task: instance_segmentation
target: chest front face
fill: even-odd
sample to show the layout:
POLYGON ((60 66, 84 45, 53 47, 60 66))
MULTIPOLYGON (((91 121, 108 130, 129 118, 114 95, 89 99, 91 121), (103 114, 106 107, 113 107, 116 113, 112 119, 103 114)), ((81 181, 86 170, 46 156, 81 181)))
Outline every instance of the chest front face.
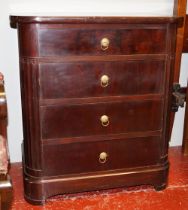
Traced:
MULTIPOLYGON (((24 148, 25 166, 27 173, 27 179, 31 175, 43 181, 36 188, 43 187, 46 197, 60 193, 84 191, 95 189, 102 189, 123 186, 146 184, 151 184, 156 187, 165 186, 168 169, 167 153, 169 134, 170 95, 172 83, 176 28, 176 24, 167 19, 154 18, 148 22, 148 18, 134 19, 123 19, 115 23, 111 20, 102 21, 95 19, 84 18, 76 23, 65 19, 57 22, 52 17, 51 21, 23 23, 18 23, 20 58, 20 70, 24 132, 24 148)), ((33 192, 29 200, 41 200, 40 196, 33 192)), ((29 187, 25 187, 25 193, 30 194, 29 187)), ((32 186, 30 182, 25 181, 26 186, 32 186)))

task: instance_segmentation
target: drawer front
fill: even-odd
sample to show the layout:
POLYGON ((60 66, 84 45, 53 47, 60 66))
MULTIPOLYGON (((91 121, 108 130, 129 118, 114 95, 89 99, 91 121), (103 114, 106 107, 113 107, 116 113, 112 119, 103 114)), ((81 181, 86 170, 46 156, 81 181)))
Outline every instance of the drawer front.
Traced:
POLYGON ((94 25, 92 30, 91 24, 89 28, 83 25, 82 28, 77 28, 77 25, 73 25, 67 28, 61 28, 61 26, 57 27, 57 29, 53 28, 50 29, 44 28, 39 29, 38 35, 39 37, 39 56, 53 56, 76 55, 87 55, 126 54, 133 54, 164 53, 166 50, 166 28, 159 26, 141 26, 143 27, 135 26, 135 28, 121 29, 111 29, 109 25, 108 29, 104 24, 105 29, 98 29, 94 25))
POLYGON ((144 100, 142 101, 113 102, 98 103, 96 104, 74 105, 61 105, 47 106, 41 107, 41 115, 42 139, 52 139, 70 137, 85 136, 107 134, 114 134, 132 132, 147 131, 160 130, 162 126, 163 110, 163 100, 144 100))
POLYGON ((160 146, 160 137, 144 137, 140 138, 126 139, 122 140, 114 139, 109 141, 95 142, 81 143, 77 143, 58 145, 44 145, 43 148, 43 164, 44 175, 48 176, 53 175, 90 172, 98 171, 111 170, 126 168, 138 167, 156 164, 159 160, 160 146))
POLYGON ((40 64, 40 97, 44 99, 67 98, 97 97, 101 96, 126 95, 153 94, 162 93, 164 85, 165 65, 164 61, 158 60, 139 60, 137 61, 126 61, 96 62, 84 62, 62 63, 47 63, 40 64))

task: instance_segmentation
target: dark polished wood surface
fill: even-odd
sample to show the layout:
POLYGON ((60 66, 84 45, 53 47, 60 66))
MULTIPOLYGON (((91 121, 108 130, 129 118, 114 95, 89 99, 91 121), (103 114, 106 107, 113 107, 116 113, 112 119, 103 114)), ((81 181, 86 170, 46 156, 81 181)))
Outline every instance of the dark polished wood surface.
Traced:
POLYGON ((103 26, 104 25, 91 25, 89 26, 85 25, 76 26, 72 25, 72 27, 64 25, 61 26, 57 25, 53 29, 46 27, 45 28, 41 27, 39 30, 39 56, 54 56, 77 55, 107 55, 111 54, 115 55, 120 54, 120 55, 135 54, 151 54, 164 53, 166 49, 166 33, 165 28, 158 25, 145 26, 139 25, 134 25, 134 27, 126 26, 120 26, 108 24, 103 26), (109 49, 105 51, 101 50, 100 42, 103 37, 107 37, 110 41, 109 49))
POLYGON ((163 93, 164 82, 165 72, 165 60, 144 59, 140 60, 116 61, 107 61, 93 62, 93 61, 54 63, 42 63, 39 65, 40 83, 40 97, 43 99, 72 98, 96 97, 103 96, 130 95, 155 94, 163 93), (106 74, 109 78, 109 84, 105 87, 101 86, 101 77, 106 74), (146 77, 141 77, 141 75, 149 75, 146 77), (85 77, 85 80, 81 79, 85 77))
MULTIPOLYGON (((175 59, 174 74, 174 82, 179 82, 180 71, 181 61, 183 46, 184 35, 185 25, 186 10, 187 6, 187 0, 174 0, 174 15, 178 17, 182 17, 183 19, 182 25, 179 28, 178 26, 176 38, 177 39, 175 59)), ((171 123, 173 126, 173 119, 171 123)), ((172 118, 174 118, 173 116, 172 118)))
POLYGON ((68 105, 48 106, 42 107, 40 112, 41 118, 41 138, 46 139, 72 137, 87 136, 96 135, 103 134, 101 135, 124 133, 131 132, 135 132, 154 131, 162 129, 163 113, 163 102, 160 100, 156 100, 148 101, 150 100, 137 101, 131 100, 133 101, 100 103, 83 105, 68 105), (109 118, 109 125, 105 127, 101 124, 100 117, 106 114, 109 118))
POLYGON ((107 141, 92 142, 82 143, 65 144, 61 145, 58 144, 54 145, 45 145, 43 149, 44 151, 44 175, 49 176, 67 174, 71 174, 80 173, 101 171, 114 170, 123 168, 127 168, 140 167, 150 165, 154 165, 160 162, 160 136, 155 136, 153 137, 148 137, 124 139, 115 139, 107 141), (105 163, 100 163, 99 158, 101 151, 105 151, 108 155, 107 159, 105 163), (59 162, 55 160, 61 160, 61 167, 59 167, 59 162))
POLYGON ((183 47, 183 52, 188 53, 188 15, 186 15, 185 22, 184 36, 183 47))
POLYGON ((120 16, 116 17, 115 16, 109 17, 106 16, 104 17, 99 17, 87 16, 89 17, 83 16, 75 17, 67 16, 69 17, 61 16, 14 16, 10 16, 10 21, 11 27, 16 28, 18 27, 18 24, 23 24, 25 23, 30 24, 35 23, 35 24, 39 23, 48 24, 55 24, 74 23, 78 24, 82 23, 86 24, 87 23, 101 23, 119 23, 117 24, 125 23, 142 24, 146 23, 149 24, 156 23, 160 24, 169 23, 175 23, 182 24, 183 19, 179 17, 180 18, 172 17, 123 17, 120 16))
POLYGON ((171 95, 175 49, 175 39, 177 26, 182 18, 168 17, 148 18, 105 17, 13 17, 11 19, 11 25, 18 28, 20 60, 20 68, 24 137, 23 148, 24 184, 26 200, 34 204, 43 204, 47 198, 57 194, 136 185, 151 184, 158 190, 164 189, 167 183, 168 167, 168 145, 170 129, 169 125, 171 105, 171 95), (104 48, 101 43, 104 37, 108 42, 108 47, 104 48), (104 83, 101 82, 104 75, 106 79, 104 83), (102 123, 102 115, 107 120, 102 123))

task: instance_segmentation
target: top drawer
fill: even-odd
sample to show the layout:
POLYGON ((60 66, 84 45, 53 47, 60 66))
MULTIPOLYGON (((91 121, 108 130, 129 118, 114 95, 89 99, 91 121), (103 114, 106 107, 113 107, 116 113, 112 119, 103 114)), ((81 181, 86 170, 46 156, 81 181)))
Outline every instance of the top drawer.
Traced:
POLYGON ((149 25, 151 26, 143 25, 122 26, 98 25, 83 25, 78 27, 78 25, 65 26, 59 25, 55 25, 49 29, 48 26, 39 29, 39 56, 53 56, 76 55, 113 55, 147 54, 151 54, 164 53, 166 50, 166 28, 163 26, 149 25))

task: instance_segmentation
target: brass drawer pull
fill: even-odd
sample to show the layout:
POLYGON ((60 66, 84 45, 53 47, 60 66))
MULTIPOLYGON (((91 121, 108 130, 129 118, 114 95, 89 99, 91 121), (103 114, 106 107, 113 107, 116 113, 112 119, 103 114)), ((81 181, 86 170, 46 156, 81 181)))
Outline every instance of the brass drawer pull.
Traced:
POLYGON ((100 164, 101 163, 105 163, 107 160, 108 154, 106 152, 102 152, 101 154, 100 152, 99 159, 100 164))
POLYGON ((109 117, 106 115, 102 115, 104 116, 100 116, 102 117, 100 118, 102 126, 107 127, 109 124, 109 117))
POLYGON ((101 49, 104 51, 108 49, 110 42, 108 38, 103 38, 101 41, 101 49))
POLYGON ((107 87, 109 84, 109 77, 107 75, 103 75, 100 80, 101 80, 101 86, 103 87, 107 87))

